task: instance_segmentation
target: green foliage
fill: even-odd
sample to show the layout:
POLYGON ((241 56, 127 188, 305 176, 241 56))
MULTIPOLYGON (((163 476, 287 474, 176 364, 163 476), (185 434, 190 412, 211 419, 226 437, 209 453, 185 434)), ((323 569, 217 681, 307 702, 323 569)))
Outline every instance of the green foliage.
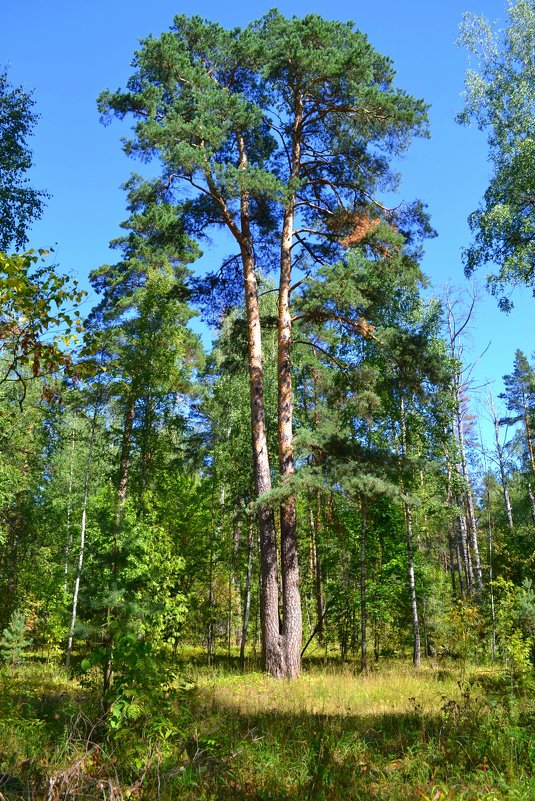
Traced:
POLYGON ((531 366, 528 359, 524 353, 518 349, 515 353, 513 369, 512 373, 504 376, 505 392, 499 396, 506 401, 507 410, 514 413, 511 417, 506 418, 500 422, 511 424, 521 421, 527 421, 529 435, 529 420, 534 412, 535 398, 535 372, 531 366))
POLYGON ((20 391, 20 406, 26 395, 28 382, 34 379, 42 379, 71 367, 73 359, 68 349, 78 342, 77 334, 83 329, 77 307, 86 293, 77 289, 77 284, 67 276, 56 274, 51 266, 46 265, 47 250, 10 256, 0 251, 0 354, 1 364, 0 385, 15 383, 20 391))
POLYGON ((498 645, 505 669, 513 681, 522 682, 533 669, 533 650, 535 643, 535 599, 531 582, 527 580, 521 588, 517 587, 511 582, 499 577, 494 583, 497 598, 496 617, 496 624, 498 645))
MULTIPOLYGON (((257 262, 268 270, 278 261, 278 234, 286 208, 298 203, 298 217, 306 229, 295 243, 295 258, 307 259, 317 251, 316 264, 340 256, 363 224, 364 234, 355 238, 362 248, 384 254, 403 239, 412 246, 430 231, 420 203, 386 216, 371 201, 377 191, 394 187, 398 180, 388 160, 406 149, 412 137, 427 134, 426 104, 395 88, 391 60, 376 52, 362 33, 349 24, 325 20, 316 15, 288 19, 275 10, 244 28, 227 29, 198 17, 177 16, 170 31, 157 38, 145 39, 133 62, 134 71, 124 91, 101 93, 98 105, 106 121, 113 115, 133 118, 133 136, 124 145, 128 154, 161 159, 162 179, 141 185, 140 192, 162 198, 189 198, 181 208, 186 227, 205 235, 208 226, 226 226, 240 247, 246 239, 254 240, 257 262), (289 168, 286 157, 292 152, 295 125, 299 131, 299 147, 308 157, 289 168), (243 227, 237 199, 247 199, 248 225, 243 227), (198 192, 191 197, 191 186, 198 192)), ((224 311, 237 302, 235 267, 239 255, 234 255, 205 284, 221 296, 224 311)))
POLYGON ((448 618, 448 645, 452 653, 460 657, 463 668, 463 679, 465 675, 468 663, 476 660, 484 646, 484 619, 479 608, 473 603, 458 598, 452 605, 448 618))
POLYGON ((169 687, 178 680, 163 654, 158 654, 142 635, 128 632, 117 632, 114 637, 113 647, 107 648, 102 647, 93 649, 90 655, 82 660, 80 667, 85 674, 97 665, 104 669, 110 661, 113 675, 113 682, 104 700, 108 712, 107 722, 112 732, 127 727, 132 731, 142 717, 143 727, 151 723, 150 717, 156 715, 160 722, 166 713, 169 714, 169 687))
POLYGON ((535 231, 535 219, 533 202, 534 188, 535 143, 533 137, 535 94, 535 79, 532 56, 535 31, 535 11, 530 0, 508 0, 509 21, 504 30, 494 30, 486 18, 467 14, 461 28, 460 42, 475 59, 475 68, 467 72, 465 109, 458 119, 463 123, 475 122, 479 128, 487 133, 493 174, 480 209, 470 216, 470 225, 476 240, 466 253, 466 271, 469 276, 476 268, 494 261, 500 271, 487 277, 488 284, 493 293, 499 297, 500 306, 507 310, 513 305, 503 294, 506 285, 521 283, 534 287, 533 252, 533 239, 535 231))
POLYGON ((153 490, 155 475, 167 470, 187 425, 188 397, 192 392, 192 374, 202 360, 199 338, 187 327, 195 313, 188 303, 189 291, 186 285, 189 274, 187 264, 196 254, 195 246, 184 232, 178 208, 152 197, 138 196, 140 191, 135 180, 129 186, 129 205, 132 215, 122 226, 128 233, 111 244, 124 256, 116 265, 103 265, 90 274, 93 288, 103 296, 88 318, 86 344, 89 353, 97 353, 105 375, 103 382, 108 403, 113 404, 121 447, 115 486, 124 485, 120 491, 143 502, 143 496, 153 490))
POLYGON ((109 485, 98 493, 92 504, 88 529, 88 540, 84 583, 81 590, 80 609, 80 633, 86 635, 90 641, 96 638, 113 643, 118 636, 129 634, 139 635, 160 648, 164 640, 176 636, 185 615, 185 601, 180 582, 184 567, 184 557, 175 551, 175 544, 171 535, 153 519, 148 516, 144 519, 139 518, 131 504, 127 502, 121 522, 117 524, 114 489, 109 485))
POLYGON ((18 249, 23 247, 27 240, 27 232, 32 221, 40 217, 43 210, 43 201, 48 195, 29 186, 25 175, 32 166, 32 154, 27 141, 32 134, 38 118, 33 111, 34 101, 31 93, 27 93, 22 87, 13 87, 9 82, 6 71, 0 71, 0 251, 6 251, 13 246, 18 249))
POLYGON ((20 610, 15 610, 11 617, 8 627, 3 630, 0 642, 0 655, 4 661, 13 665, 18 664, 25 655, 23 651, 31 644, 31 640, 27 638, 26 631, 26 621, 24 613, 20 610))

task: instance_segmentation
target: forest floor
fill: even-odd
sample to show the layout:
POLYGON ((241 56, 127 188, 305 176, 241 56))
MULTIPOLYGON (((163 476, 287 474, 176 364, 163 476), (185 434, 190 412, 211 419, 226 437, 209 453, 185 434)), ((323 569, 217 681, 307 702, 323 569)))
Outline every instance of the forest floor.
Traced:
POLYGON ((494 801, 533 801, 535 797, 535 700, 529 679, 521 689, 495 670, 430 661, 417 671, 404 662, 381 663, 367 675, 357 675, 350 664, 308 662, 302 676, 294 681, 276 681, 255 671, 242 674, 222 663, 208 668, 190 662, 181 663, 175 680, 157 688, 133 682, 117 698, 111 713, 104 718, 98 701, 98 671, 79 680, 68 680, 63 671, 49 663, 27 662, 19 667, 4 667, 0 673, 0 801, 49 801, 150 799, 198 801, 282 801, 288 799, 318 801, 440 801, 447 799, 494 801))

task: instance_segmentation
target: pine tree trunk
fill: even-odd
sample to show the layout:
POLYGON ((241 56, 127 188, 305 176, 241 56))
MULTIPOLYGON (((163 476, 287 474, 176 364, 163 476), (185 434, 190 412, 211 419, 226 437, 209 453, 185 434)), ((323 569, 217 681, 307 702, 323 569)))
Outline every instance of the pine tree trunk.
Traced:
MULTIPOLYGON (((295 195, 291 195, 285 210, 281 241, 278 329, 278 442, 280 475, 283 483, 291 479, 295 472, 293 445, 293 397, 291 367, 291 353, 292 321, 290 307, 293 232, 295 208, 295 195)), ((301 669, 302 621, 299 576, 296 512, 295 497, 291 494, 280 506, 283 632, 285 656, 285 676, 292 678, 298 675, 301 669)), ((294 96, 296 102, 291 171, 291 179, 298 178, 300 166, 300 132, 302 109, 298 93, 294 96)))
MULTIPOLYGON (((235 219, 218 187, 215 179, 207 165, 205 176, 212 198, 219 208, 223 219, 239 246, 242 260, 247 330, 248 364, 251 410, 252 456, 256 498, 270 491, 272 487, 265 418, 265 407, 263 381, 263 364, 261 334, 261 324, 252 237, 250 225, 250 199, 247 191, 242 191, 240 198, 239 225, 235 219)), ((258 516, 260 551, 260 616, 261 620, 263 665, 265 670, 275 677, 285 676, 285 656, 279 621, 278 563, 275 521, 273 511, 268 504, 258 504, 258 516)), ((245 171, 249 166, 244 136, 238 132, 239 169, 245 171)))
MULTIPOLYGON (((272 487, 266 428, 263 377, 263 361, 261 335, 261 324, 257 284, 250 226, 249 194, 243 191, 240 202, 240 215, 241 229, 238 229, 225 208, 225 218, 240 246, 243 271, 247 327, 253 466, 256 496, 269 492, 272 487)), ((280 631, 279 618, 278 562, 275 520, 272 508, 266 504, 259 504, 258 515, 260 547, 261 597, 262 645, 264 669, 276 678, 286 675, 284 646, 280 631)), ((243 136, 237 136, 240 155, 239 169, 247 170, 248 162, 243 136)), ((224 202, 220 197, 218 201, 224 206, 224 202)))
MULTIPOLYGON (((257 284, 252 253, 244 245, 243 252, 244 279, 246 291, 246 303, 248 334, 253 457, 253 469, 257 497, 271 490, 272 486, 267 442, 263 385, 263 370, 260 321, 257 284)), ((282 640, 279 629, 279 611, 278 566, 275 522, 272 507, 262 503, 258 508, 261 561, 261 597, 264 669, 276 678, 286 675, 282 640)))

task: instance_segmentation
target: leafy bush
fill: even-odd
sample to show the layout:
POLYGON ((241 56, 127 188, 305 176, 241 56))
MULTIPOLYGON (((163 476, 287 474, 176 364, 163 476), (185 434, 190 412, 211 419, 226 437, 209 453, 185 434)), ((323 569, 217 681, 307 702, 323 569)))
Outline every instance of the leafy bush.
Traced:
POLYGON ((535 640, 535 595, 533 591, 531 581, 526 580, 520 588, 511 582, 499 577, 494 583, 497 598, 496 611, 496 628, 498 648, 503 660, 504 666, 512 681, 523 682, 533 667, 532 657, 535 640))

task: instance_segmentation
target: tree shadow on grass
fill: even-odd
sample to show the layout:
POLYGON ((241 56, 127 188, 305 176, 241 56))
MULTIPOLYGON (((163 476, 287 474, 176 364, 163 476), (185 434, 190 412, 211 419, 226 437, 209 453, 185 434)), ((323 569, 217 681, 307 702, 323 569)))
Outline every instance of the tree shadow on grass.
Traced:
MULTIPOLYGON (((30 686, 28 677, 4 686, 1 711, 13 720, 13 743, 0 742, 0 801, 46 800, 51 778, 55 778, 53 801, 93 801, 112 798, 154 801, 398 801, 455 799, 462 801, 535 799, 535 705, 520 700, 508 705, 507 697, 496 698, 469 687, 454 699, 443 699, 440 710, 427 713, 414 698, 404 711, 356 714, 349 708, 333 714, 303 711, 303 700, 293 699, 292 684, 256 678, 201 685, 169 699, 169 709, 163 710, 160 721, 153 719, 156 712, 127 720, 116 734, 103 722, 95 740, 95 725, 83 717, 73 724, 73 709, 86 710, 91 698, 83 698, 79 689, 40 681, 30 686), (46 749, 56 750, 54 761, 47 758, 46 749), (295 702, 295 708, 277 708, 295 702), (223 686, 226 696, 217 695, 223 686), (63 729, 68 733, 68 749, 63 729)), ((327 694, 329 690, 329 673, 325 673, 327 694)))
POLYGON ((290 714, 273 711, 250 714, 212 702, 210 708, 203 707, 202 692, 191 710, 199 722, 195 743, 190 743, 190 757, 182 777, 183 798, 217 799, 223 801, 281 801, 286 798, 304 801, 390 801, 420 799, 442 799, 527 798, 535 785, 535 766, 532 754, 534 742, 529 730, 517 733, 513 744, 503 717, 505 713, 468 698, 461 702, 445 702, 443 710, 434 714, 425 713, 414 702, 414 712, 361 715, 290 714), (187 794, 190 781, 197 785, 197 796, 187 794), (525 791, 528 795, 513 795, 525 791))

